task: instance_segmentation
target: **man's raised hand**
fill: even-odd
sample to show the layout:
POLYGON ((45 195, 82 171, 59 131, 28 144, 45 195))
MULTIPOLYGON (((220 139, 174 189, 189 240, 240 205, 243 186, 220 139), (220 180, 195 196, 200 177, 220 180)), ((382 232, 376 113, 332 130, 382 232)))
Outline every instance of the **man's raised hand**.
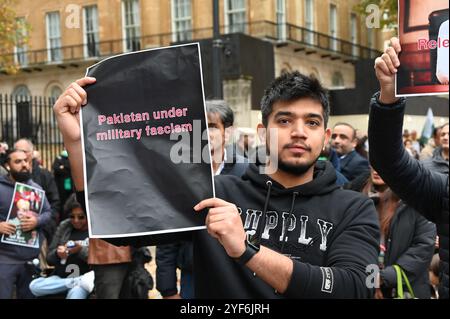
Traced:
POLYGON ((398 71, 398 67, 400 66, 400 62, 398 56, 401 51, 401 47, 399 39, 394 37, 390 41, 390 45, 385 51, 382 55, 375 60, 375 66, 374 66, 377 78, 380 84, 380 102, 384 104, 390 104, 394 103, 398 100, 395 96, 395 76, 398 71))
POLYGON ((79 113, 81 106, 87 104, 87 94, 83 87, 87 85, 95 83, 97 79, 90 77, 85 77, 70 84, 63 94, 59 97, 54 106, 54 110, 58 125, 65 142, 79 141, 81 137, 79 118, 79 113))

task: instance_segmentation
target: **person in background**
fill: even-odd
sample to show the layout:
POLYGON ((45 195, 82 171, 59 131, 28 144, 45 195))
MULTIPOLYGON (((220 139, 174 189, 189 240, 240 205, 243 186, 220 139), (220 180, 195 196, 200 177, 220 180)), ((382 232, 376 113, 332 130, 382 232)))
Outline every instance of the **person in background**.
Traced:
POLYGON ((379 299, 395 297, 393 289, 397 287, 397 276, 393 265, 399 265, 405 272, 417 298, 429 299, 431 297, 429 285, 428 267, 433 256, 436 237, 436 229, 434 224, 428 221, 416 211, 402 202, 390 189, 374 169, 372 167, 370 176, 362 192, 373 200, 377 210, 380 223, 381 236, 380 241, 380 254, 379 259, 380 273, 379 282, 380 288, 376 290, 375 298, 379 299))
POLYGON ((406 151, 407 151, 409 155, 415 159, 417 159, 420 157, 413 146, 412 141, 410 139, 406 139, 404 142, 404 146, 406 151))
POLYGON ((442 128, 438 127, 433 129, 432 137, 430 138, 425 146, 422 150, 419 157, 422 161, 426 159, 431 158, 433 155, 434 150, 440 146, 440 131, 441 129, 442 128))
POLYGON ((26 266, 27 263, 38 257, 43 238, 43 227, 51 220, 51 209, 46 197, 44 198, 41 212, 38 216, 31 214, 23 217, 20 221, 20 229, 7 221, 8 213, 12 203, 16 181, 39 189, 43 189, 31 179, 30 163, 27 158, 27 154, 21 150, 11 150, 7 154, 6 166, 8 170, 8 175, 0 176, 0 236, 5 235, 11 235, 20 230, 27 231, 25 232, 36 230, 39 232, 39 246, 36 248, 14 245, 0 242, 0 299, 7 299, 12 298, 14 287, 16 285, 16 295, 18 299, 27 298, 35 298, 29 289, 29 285, 32 279, 32 275, 28 270, 26 266))
POLYGON ((369 161, 356 152, 355 148, 357 145, 356 131, 353 126, 347 123, 338 123, 334 126, 331 138, 332 146, 339 156, 340 162, 340 171, 350 182, 360 175, 366 174, 369 170, 369 161))
POLYGON ((439 132, 439 144, 440 146, 436 148, 433 152, 432 157, 427 159, 423 161, 424 165, 428 168, 439 173, 448 175, 449 171, 449 124, 447 123, 440 127, 439 132))
POLYGON ((438 252, 434 254, 429 268, 429 279, 431 287, 431 298, 434 299, 439 299, 439 294, 438 289, 440 280, 439 279, 439 261, 440 261, 438 252))
MULTIPOLYGON (((64 149, 55 159, 52 165, 52 168, 60 199, 62 206, 70 195, 74 193, 73 183, 71 176, 70 165, 67 151, 64 149)), ((67 216, 62 215, 61 219, 67 218, 67 216)))
POLYGON ((41 277, 33 280, 30 284, 30 289, 33 294, 38 297, 57 294, 66 293, 66 299, 86 299, 92 291, 94 287, 94 272, 90 271, 87 263, 89 234, 86 215, 81 206, 77 201, 74 193, 68 200, 64 208, 65 213, 69 218, 61 222, 57 229, 52 242, 49 247, 49 252, 47 255, 47 260, 48 264, 54 266, 54 272, 48 277, 41 277), (70 241, 74 242, 74 247, 67 247, 70 241), (73 276, 75 268, 79 276, 73 276))
POLYGON ((392 38, 389 46, 382 55, 375 60, 375 72, 380 85, 380 92, 375 93, 370 102, 369 127, 370 160, 371 164, 381 177, 398 196, 410 206, 414 208, 426 218, 436 224, 440 245, 439 249, 440 263, 440 275, 439 297, 443 299, 449 299, 449 264, 449 180, 448 175, 440 174, 426 168, 423 163, 412 158, 405 149, 402 142, 401 135, 406 103, 406 98, 399 98, 395 96, 395 76, 400 65, 398 55, 402 49, 398 38, 392 38))
MULTIPOLYGON (((156 265, 157 263, 156 275, 157 289, 165 299, 174 299, 178 298, 191 299, 195 297, 194 293, 193 262, 193 251, 192 242, 183 242, 175 244, 159 245, 156 249, 156 265), (177 267, 181 270, 180 291, 178 294, 176 282, 177 280, 176 272, 177 267)), ((232 175, 240 177, 244 174, 248 165, 246 159, 238 154, 234 153, 228 153, 225 147, 227 140, 227 136, 226 131, 232 128, 234 120, 234 115, 232 110, 224 100, 209 100, 205 102, 208 121, 210 147, 213 164, 213 170, 215 175, 232 175)))
POLYGON ((95 238, 89 238, 89 250, 88 263, 94 271, 95 275, 95 279, 94 283, 95 287, 95 294, 97 299, 119 299, 123 284, 130 268, 132 259, 131 250, 130 246, 115 246, 101 239, 95 238))
POLYGON ((52 237, 56 229, 57 224, 59 223, 60 205, 60 201, 59 196, 54 178, 51 172, 39 166, 39 164, 36 159, 33 159, 34 144, 30 140, 22 138, 22 139, 17 140, 13 147, 16 149, 22 150, 26 153, 31 169, 31 176, 33 181, 42 187, 45 192, 52 209, 52 219, 49 224, 45 226, 44 233, 46 238, 49 243, 52 241, 52 237))
POLYGON ((6 154, 8 150, 8 144, 5 142, 0 142, 0 176, 6 175, 8 173, 6 169, 5 170, 4 165, 6 162, 6 154))

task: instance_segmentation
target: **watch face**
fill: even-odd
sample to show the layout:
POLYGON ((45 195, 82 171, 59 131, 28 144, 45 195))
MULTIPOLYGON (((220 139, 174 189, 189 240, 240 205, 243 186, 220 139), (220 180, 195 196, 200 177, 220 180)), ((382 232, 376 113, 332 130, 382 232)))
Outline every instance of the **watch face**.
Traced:
POLYGON ((258 249, 259 249, 260 245, 260 238, 259 233, 257 230, 254 235, 247 234, 247 240, 248 244, 253 246, 258 249))

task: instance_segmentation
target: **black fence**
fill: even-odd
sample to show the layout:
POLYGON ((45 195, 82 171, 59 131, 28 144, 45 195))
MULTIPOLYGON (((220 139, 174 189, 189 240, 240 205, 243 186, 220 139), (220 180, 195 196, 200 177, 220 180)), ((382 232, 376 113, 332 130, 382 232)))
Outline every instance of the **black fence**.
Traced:
POLYGON ((15 141, 20 138, 29 138, 34 144, 36 150, 40 153, 43 166, 50 170, 51 165, 55 158, 63 149, 63 144, 62 137, 58 129, 52 107, 55 101, 55 98, 26 96, 0 95, 0 141, 7 142, 11 149, 15 141))
MULTIPOLYGON (((213 38, 213 28, 198 28, 200 29, 185 30, 180 32, 146 35, 140 37, 92 42, 85 44, 81 44, 6 54, 2 56, 11 61, 16 61, 24 71, 40 70, 42 65, 51 64, 72 64, 89 59, 96 60, 125 52, 157 47, 167 46, 176 43, 213 38)), ((367 47, 325 34, 292 24, 279 24, 269 21, 255 21, 250 23, 235 24, 228 26, 220 26, 220 31, 222 35, 234 33, 241 33, 255 37, 269 40, 279 45, 290 43, 297 46, 296 52, 306 50, 307 53, 314 53, 316 49, 320 49, 322 55, 327 55, 334 59, 340 58, 350 61, 361 59, 374 58, 381 54, 377 49, 367 47)))

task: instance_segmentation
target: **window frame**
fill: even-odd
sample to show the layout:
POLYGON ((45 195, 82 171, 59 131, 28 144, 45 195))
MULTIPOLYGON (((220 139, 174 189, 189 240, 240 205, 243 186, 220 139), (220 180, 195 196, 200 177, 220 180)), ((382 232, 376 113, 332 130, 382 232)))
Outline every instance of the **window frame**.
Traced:
POLYGON ((140 7, 140 0, 122 0, 122 23, 123 45, 123 52, 131 52, 135 51, 140 50, 141 46, 141 30, 140 7), (135 18, 134 24, 131 25, 127 25, 127 12, 125 12, 127 8, 127 4, 130 4, 132 16, 133 14, 135 18), (128 30, 133 30, 137 33, 132 38, 128 38, 128 30), (127 45, 131 44, 130 47, 127 45), (133 10, 136 9, 136 12, 133 10), (136 42, 134 41, 139 40, 136 42))
POLYGON ((50 12, 46 12, 46 32, 47 50, 47 54, 48 62, 52 63, 53 62, 62 62, 63 58, 61 47, 62 47, 61 23, 60 11, 52 11, 50 12), (50 24, 56 21, 58 26, 53 26, 50 24), (55 46, 51 45, 56 41, 60 46, 55 46), (51 16, 57 16, 57 19, 52 20, 51 16), (53 35, 52 32, 57 30, 57 35, 53 35))
POLYGON ((96 4, 83 7, 83 49, 85 58, 91 58, 100 56, 99 43, 99 27, 98 10, 98 6, 96 4), (90 55, 89 39, 89 35, 94 35, 94 55, 90 55), (91 17, 93 30, 88 30, 88 11, 94 9, 92 13, 94 14, 91 17))
POLYGON ((247 1, 245 0, 237 0, 242 2, 243 6, 244 7, 238 8, 229 8, 230 0, 225 0, 224 2, 225 24, 225 33, 244 33, 244 35, 247 31, 247 1), (244 22, 240 22, 236 25, 230 25, 230 16, 235 15, 241 14, 243 13, 244 18, 244 22))
POLYGON ((193 25, 192 16, 192 0, 171 0, 171 4, 172 30, 172 42, 189 41, 193 39, 192 31, 192 23, 193 25), (190 15, 182 17, 176 16, 178 12, 182 11, 178 8, 181 4, 184 5, 188 3, 190 15), (178 29, 179 25, 184 25, 187 21, 188 29, 178 29))

